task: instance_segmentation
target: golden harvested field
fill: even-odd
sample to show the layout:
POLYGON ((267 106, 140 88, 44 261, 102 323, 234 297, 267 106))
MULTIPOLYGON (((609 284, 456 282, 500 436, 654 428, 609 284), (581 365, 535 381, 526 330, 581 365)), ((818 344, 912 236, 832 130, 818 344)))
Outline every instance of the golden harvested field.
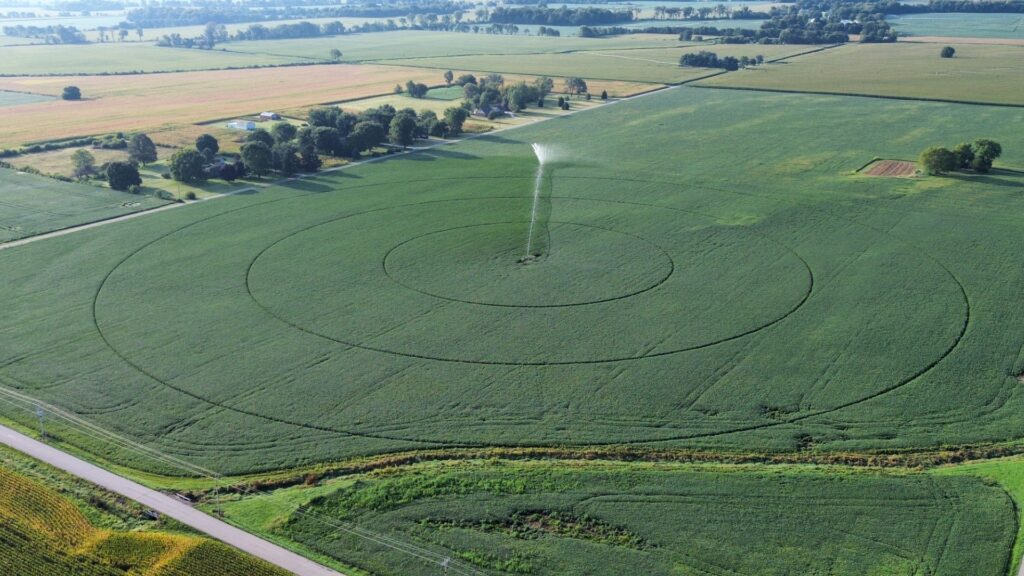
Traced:
MULTIPOLYGON (((39 153, 22 155, 11 158, 8 161, 17 168, 32 167, 48 174, 58 174, 70 177, 73 173, 72 154, 82 148, 68 148, 39 153)), ((86 149, 94 156, 96 165, 99 166, 107 162, 127 160, 129 154, 124 150, 95 149, 90 147, 86 149)), ((167 154, 166 150, 158 149, 158 154, 167 154)))
POLYGON ((0 134, 0 148, 16 147, 28 143, 123 131, 151 131, 255 113, 390 93, 395 84, 410 80, 433 84, 438 82, 437 71, 423 69, 366 65, 324 65, 299 67, 157 74, 125 77, 107 76, 83 77, 22 77, 0 78, 0 88, 56 95, 68 84, 79 85, 85 99, 77 102, 57 100, 5 108, 4 130, 0 134))

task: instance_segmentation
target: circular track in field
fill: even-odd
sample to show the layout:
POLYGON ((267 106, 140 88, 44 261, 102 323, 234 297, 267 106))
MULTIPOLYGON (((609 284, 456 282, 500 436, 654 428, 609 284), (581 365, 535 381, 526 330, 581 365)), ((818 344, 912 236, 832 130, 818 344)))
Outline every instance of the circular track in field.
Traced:
POLYGON ((401 206, 332 219, 286 235, 259 253, 248 268, 247 285, 252 298, 271 314, 298 330, 357 348, 408 357, 460 363, 511 365, 555 365, 611 362, 661 356, 702 348, 754 333, 783 319, 806 302, 814 282, 808 265, 793 251, 743 227, 722 225, 700 216, 667 208, 555 196, 558 220, 548 224, 550 243, 543 257, 526 265, 519 262, 530 223, 501 220, 524 210, 522 198, 480 198, 401 206))
POLYGON ((409 289, 445 300, 490 306, 536 308, 575 306, 605 302, 629 297, 658 287, 670 277, 674 269, 672 258, 665 250, 642 237, 594 226, 560 222, 547 223, 549 249, 526 259, 523 230, 530 225, 526 222, 508 222, 465 226, 427 233, 402 242, 388 251, 384 259, 384 271, 391 279, 409 289))

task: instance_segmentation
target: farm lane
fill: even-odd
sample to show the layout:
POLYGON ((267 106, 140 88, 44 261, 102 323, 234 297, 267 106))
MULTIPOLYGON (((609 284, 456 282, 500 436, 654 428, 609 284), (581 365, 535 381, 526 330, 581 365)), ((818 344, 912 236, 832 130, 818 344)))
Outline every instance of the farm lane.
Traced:
POLYGON ((145 487, 22 434, 4 426, 0 426, 0 443, 137 502, 160 513, 173 518, 222 542, 252 555, 299 576, 345 576, 339 573, 206 514, 172 497, 145 487))

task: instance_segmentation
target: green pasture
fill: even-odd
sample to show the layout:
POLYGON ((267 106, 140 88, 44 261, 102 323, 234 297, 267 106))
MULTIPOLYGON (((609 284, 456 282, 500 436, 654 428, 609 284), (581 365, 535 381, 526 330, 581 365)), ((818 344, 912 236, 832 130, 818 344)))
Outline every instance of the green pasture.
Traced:
POLYGON ((337 48, 343 52, 342 62, 359 62, 443 56, 505 55, 514 60, 519 54, 550 53, 579 50, 671 47, 683 44, 673 35, 632 35, 604 38, 518 36, 424 31, 396 31, 394 32, 356 34, 331 37, 262 41, 233 42, 222 46, 234 52, 306 58, 328 58, 331 49, 337 48))
MULTIPOLYGON (((939 468, 934 471, 935 476, 969 476, 982 478, 989 482, 997 482, 1003 489, 1007 491, 1019 507, 1024 500, 1024 459, 1017 457, 1011 457, 970 463, 939 468)), ((1018 530, 1011 556, 1011 566, 1013 570, 1007 572, 1013 574, 1018 570, 1024 550, 1024 526, 1018 522, 1018 530)))
POLYGON ((428 90, 426 97, 428 99, 450 101, 464 99, 464 89, 460 86, 449 86, 447 87, 435 88, 428 90))
POLYGON ((1024 46, 961 44, 951 44, 956 50, 955 58, 944 59, 938 55, 943 45, 926 43, 898 43, 894 44, 852 44, 790 59, 783 62, 715 77, 699 82, 704 86, 871 95, 1001 104, 1024 105, 1024 46))
POLYGON ((719 73, 722 70, 679 66, 679 59, 683 54, 705 50, 713 51, 720 56, 748 56, 752 58, 759 54, 770 60, 815 49, 814 47, 785 45, 736 45, 689 44, 671 48, 648 48, 621 50, 592 50, 553 54, 535 54, 519 55, 513 58, 501 55, 480 55, 403 59, 386 62, 406 66, 461 70, 474 70, 501 73, 558 76, 579 76, 589 79, 617 80, 638 82, 677 83, 719 73))
POLYGON ((31 93, 0 90, 0 108, 46 101, 55 99, 51 96, 31 93))
MULTIPOLYGON (((311 62, 307 58, 261 54, 245 54, 225 52, 218 49, 202 50, 163 48, 148 44, 126 42, 82 45, 36 45, 3 47, 0 53, 0 75, 61 75, 148 72, 185 71, 311 62)), ((326 53, 321 59, 328 60, 326 53)))
POLYGON ((63 182, 48 178, 6 169, 0 169, 0 243, 45 232, 152 208, 167 203, 147 195, 132 195, 103 188, 63 182))
POLYGON ((1008 13, 926 13, 922 14, 887 15, 886 19, 902 36, 934 36, 955 37, 1024 39, 1024 15, 1008 13))
MULTIPOLYGON (((630 444, 754 451, 901 449, 1018 438, 1022 434, 1020 385, 1024 270, 1019 266, 1023 173, 1009 169, 1024 166, 1024 109, 681 87, 449 146, 270 187, 0 252, 6 327, 0 334, 0 384, 57 404, 126 435, 222 473, 241 474, 390 451, 444 446, 630 444), (853 173, 872 158, 913 158, 925 147, 980 138, 999 140, 1005 151, 992 174, 906 179, 872 178, 853 173), (548 145, 534 232, 542 257, 523 265, 538 164, 529 144, 548 145)), ((125 465, 181 473, 62 429, 62 437, 125 465)), ((32 415, 4 409, 7 416, 31 422, 32 415)))
POLYGON ((255 530, 287 537, 314 551, 378 575, 436 574, 441 560, 451 557, 453 573, 593 575, 644 574, 847 574, 929 576, 966 574, 1000 576, 1006 573, 1016 520, 1012 501, 1004 490, 971 477, 945 478, 919 474, 892 475, 783 468, 525 464, 433 464, 393 473, 361 477, 332 488, 294 489, 226 505, 227 517, 255 530), (276 516, 252 513, 274 509, 276 516))

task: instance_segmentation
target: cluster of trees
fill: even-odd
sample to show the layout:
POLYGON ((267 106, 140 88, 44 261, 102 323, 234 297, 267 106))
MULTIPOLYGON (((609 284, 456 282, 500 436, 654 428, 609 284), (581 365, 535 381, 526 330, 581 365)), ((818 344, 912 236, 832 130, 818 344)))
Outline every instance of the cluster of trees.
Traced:
MULTIPOLYGON (((426 96, 429 90, 429 86, 428 85, 410 80, 406 82, 404 90, 410 97, 417 98, 422 98, 426 96)), ((450 86, 451 81, 447 78, 452 74, 449 70, 445 76, 447 82, 450 86)), ((402 86, 396 86, 396 93, 402 93, 403 91, 402 86)))
POLYGON ((443 137, 460 134, 469 113, 462 107, 453 107, 445 110, 444 118, 438 118, 434 112, 428 111, 418 114, 411 108, 397 110, 388 104, 354 114, 335 107, 318 107, 310 111, 308 118, 309 126, 299 129, 296 139, 302 147, 308 147, 313 152, 329 156, 358 158, 364 152, 387 142, 406 147, 416 139, 430 136, 443 137))
POLYGON ((627 28, 618 26, 604 27, 599 27, 581 26, 579 29, 579 36, 587 38, 593 38, 631 34, 681 34, 692 28, 678 26, 651 26, 640 28, 627 28))
MULTIPOLYGON (((553 80, 547 77, 540 77, 529 83, 522 81, 507 84, 501 74, 490 74, 479 79, 470 74, 459 76, 456 84, 463 86, 466 106, 470 109, 477 110, 491 118, 503 115, 508 111, 519 112, 534 104, 538 107, 543 107, 545 97, 553 90, 554 84, 553 80)), ((584 81, 582 91, 586 92, 586 86, 584 81)), ((572 84, 578 88, 579 84, 572 84)))
POLYGON ((210 23, 222 24, 281 20, 318 19, 348 17, 383 18, 406 17, 413 13, 437 15, 459 13, 472 9, 473 3, 447 0, 417 0, 411 1, 376 3, 357 3, 305 6, 291 6, 278 4, 273 7, 261 8, 250 3, 242 4, 224 2, 186 5, 170 2, 158 3, 150 2, 128 11, 127 19, 132 25, 148 27, 168 27, 198 25, 210 23))
POLYGON ((73 168, 73 175, 77 178, 97 177, 108 182, 109 186, 114 190, 137 192, 142 183, 138 168, 139 164, 155 161, 157 156, 155 145, 145 134, 135 134, 128 143, 129 161, 110 161, 98 167, 95 164, 95 157, 87 150, 83 148, 75 151, 71 157, 73 168))
POLYGON ((194 147, 190 147, 178 149, 171 157, 168 165, 170 177, 177 181, 188 184, 197 184, 212 178, 218 178, 228 181, 244 176, 248 171, 246 163, 238 159, 228 162, 218 157, 219 143, 216 138, 208 134, 202 134, 196 139, 194 147))
POLYGON ((919 165, 929 174, 938 175, 949 172, 961 170, 972 170, 979 173, 988 173, 995 159, 1001 156, 1002 150, 1001 144, 988 139, 978 139, 971 143, 961 143, 951 150, 944 147, 934 146, 929 148, 922 152, 919 158, 919 165))
POLYGON ((88 41, 82 32, 73 26, 53 25, 43 26, 33 26, 18 25, 14 26, 4 26, 2 30, 4 35, 15 37, 44 39, 47 44, 81 44, 88 43, 88 41))
POLYGON ((740 67, 755 66, 763 63, 764 59, 763 55, 759 55, 752 57, 744 56, 740 58, 729 56, 720 58, 716 53, 705 51, 701 51, 697 53, 688 53, 683 55, 680 59, 680 66, 686 66, 710 68, 721 68, 730 71, 738 70, 740 67))
POLYGON ((634 12, 630 10, 610 10, 596 7, 570 8, 566 6, 554 9, 539 5, 537 6, 507 7, 499 6, 489 10, 484 10, 482 15, 478 10, 478 20, 496 23, 533 24, 551 26, 573 26, 611 24, 630 21, 634 20, 634 12))
MULTIPOLYGON (((885 20, 883 13, 873 11, 875 4, 852 3, 841 0, 799 0, 795 5, 784 8, 772 8, 771 17, 756 30, 736 28, 722 28, 711 26, 690 27, 678 29, 679 39, 686 41, 703 36, 718 36, 721 43, 806 44, 831 44, 848 42, 850 34, 859 34, 861 43, 896 42, 897 34, 885 20)), ((607 35, 608 30, 591 31, 595 35, 607 35)), ((667 31, 662 33, 676 33, 667 31)))
MULTIPOLYGON (((295 23, 287 23, 274 26, 266 26, 262 24, 251 24, 246 28, 229 35, 225 26, 220 23, 207 23, 203 35, 196 37, 185 37, 177 33, 164 35, 157 41, 157 45, 165 47, 194 48, 209 49, 219 43, 233 41, 266 40, 308 38, 348 34, 392 31, 406 29, 448 29, 456 25, 443 24, 421 27, 416 24, 408 24, 422 17, 426 20, 436 19, 436 15, 401 17, 401 26, 393 20, 382 22, 366 22, 349 28, 339 21, 318 24, 306 21, 295 23)), ((444 17, 450 19, 450 14, 444 17)))
POLYGON ((728 8, 725 4, 718 4, 714 6, 702 6, 697 8, 689 6, 684 7, 666 6, 655 6, 654 11, 654 19, 668 19, 672 20, 687 19, 769 19, 773 14, 769 12, 759 12, 751 10, 748 6, 744 6, 739 9, 728 8))

